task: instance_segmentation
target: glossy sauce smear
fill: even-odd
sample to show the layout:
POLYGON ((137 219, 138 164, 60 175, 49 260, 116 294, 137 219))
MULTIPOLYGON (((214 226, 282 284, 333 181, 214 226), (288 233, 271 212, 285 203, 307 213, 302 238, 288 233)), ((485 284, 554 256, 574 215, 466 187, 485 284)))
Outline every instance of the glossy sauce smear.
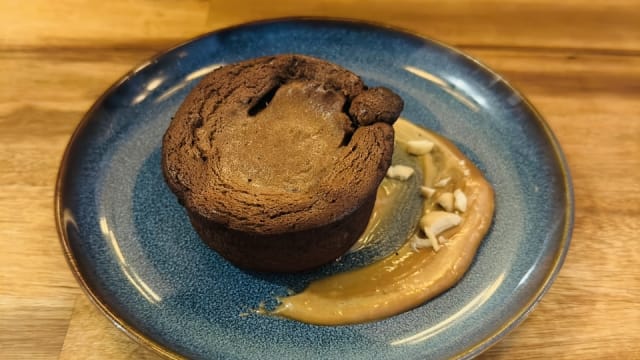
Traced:
MULTIPOLYGON (((436 251, 431 247, 415 249, 410 238, 397 250, 383 259, 358 269, 330 276, 313 282, 300 293, 278 299, 280 304, 270 314, 318 325, 340 325, 360 323, 386 318, 417 307, 455 285, 462 277, 470 265, 478 247, 489 227, 493 216, 494 206, 493 190, 477 168, 450 141, 400 118, 394 126, 396 133, 396 151, 406 151, 408 141, 427 140, 435 145, 432 150, 416 159, 421 169, 423 185, 436 191, 423 200, 423 214, 444 210, 437 200, 441 194, 454 192, 457 188, 466 195, 466 210, 454 211, 461 219, 460 223, 439 235, 439 239, 447 241, 436 251)), ((401 180, 385 179, 379 190, 375 208, 368 228, 355 248, 367 246, 368 235, 379 226, 381 217, 394 215, 386 212, 387 204, 394 201, 394 195, 403 184, 401 180)), ((414 224, 415 230, 414 236, 424 236, 418 224, 414 224)), ((415 196, 421 196, 417 189, 415 196)))

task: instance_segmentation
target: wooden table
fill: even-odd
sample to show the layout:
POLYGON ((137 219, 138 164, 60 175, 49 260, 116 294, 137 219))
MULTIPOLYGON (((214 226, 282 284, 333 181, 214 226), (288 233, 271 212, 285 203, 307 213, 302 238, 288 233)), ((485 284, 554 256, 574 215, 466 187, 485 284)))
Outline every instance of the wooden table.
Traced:
POLYGON ((155 355, 128 339, 97 312, 80 290, 63 257, 54 224, 53 195, 56 174, 66 142, 85 111, 105 89, 128 70, 158 52, 204 32, 254 19, 295 15, 322 15, 368 19, 399 26, 454 45, 487 63, 525 93, 546 118, 564 148, 573 176, 577 208, 573 241, 565 264, 553 287, 529 318, 518 328, 485 354, 486 358, 640 358, 640 128, 640 2, 628 0, 589 1, 525 0, 506 2, 498 0, 445 2, 416 0, 358 2, 351 0, 256 2, 242 1, 127 1, 33 0, 29 1, 5 1, 0 4, 0 359, 156 359, 155 355))

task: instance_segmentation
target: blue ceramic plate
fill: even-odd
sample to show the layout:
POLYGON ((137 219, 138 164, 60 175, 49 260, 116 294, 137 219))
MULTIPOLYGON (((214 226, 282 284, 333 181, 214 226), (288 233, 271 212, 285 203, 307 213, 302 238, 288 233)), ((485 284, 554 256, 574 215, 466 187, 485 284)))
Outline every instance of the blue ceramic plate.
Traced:
POLYGON ((527 101, 503 79, 472 58, 440 43, 383 27, 347 21, 296 19, 249 24, 211 33, 163 53, 127 75, 104 94, 89 111, 74 134, 64 156, 57 186, 57 221, 64 250, 71 267, 88 296, 121 329, 136 340, 169 357, 266 359, 305 358, 367 359, 470 358, 482 352, 521 322, 549 287, 560 268, 568 248, 573 215, 573 198, 567 166, 558 144, 546 123, 527 101), (359 261, 355 255, 307 275, 268 276, 241 271, 227 263, 200 241, 181 207, 163 181, 160 164, 161 138, 172 116, 190 89, 208 72, 221 65, 260 56, 280 53, 302 53, 335 62, 361 75, 368 84, 388 86, 403 97, 406 105, 402 116, 447 136, 481 168, 496 190, 496 212, 494 222, 469 271, 456 287, 418 308, 379 322, 348 326, 326 327, 258 315, 243 315, 263 301, 285 293, 288 288, 300 289, 312 278, 344 269, 359 261))

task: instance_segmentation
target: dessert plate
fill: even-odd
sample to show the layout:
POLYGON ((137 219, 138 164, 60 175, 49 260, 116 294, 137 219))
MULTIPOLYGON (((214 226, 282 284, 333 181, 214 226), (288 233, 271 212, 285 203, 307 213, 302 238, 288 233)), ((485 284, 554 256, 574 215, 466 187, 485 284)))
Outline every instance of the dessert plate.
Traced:
MULTIPOLYGON (((547 124, 529 103, 501 77, 467 55, 432 40, 366 23, 320 19, 292 19, 248 24, 213 32, 162 53, 122 78, 93 105, 74 133, 62 161, 56 191, 57 225, 66 258, 83 289, 102 312, 130 337, 170 358, 281 358, 368 359, 469 358, 481 353, 521 322, 550 287, 568 250, 573 217, 573 197, 568 168, 558 144, 547 124), (373 251, 352 254, 317 271, 305 274, 269 275, 242 271, 229 264, 200 242, 185 213, 163 181, 160 163, 161 139, 169 121, 189 90, 207 73, 224 64, 277 53, 302 53, 335 62, 362 76, 367 84, 388 86, 405 99, 403 117, 448 137, 479 166, 496 191, 496 218, 467 274, 455 287, 415 309, 381 321, 349 326, 316 326, 251 312, 262 303, 272 307, 275 296, 286 294, 288 289, 300 290, 311 279, 359 265, 384 255, 373 251)), ((404 217, 399 217, 395 225, 403 226, 404 217)))

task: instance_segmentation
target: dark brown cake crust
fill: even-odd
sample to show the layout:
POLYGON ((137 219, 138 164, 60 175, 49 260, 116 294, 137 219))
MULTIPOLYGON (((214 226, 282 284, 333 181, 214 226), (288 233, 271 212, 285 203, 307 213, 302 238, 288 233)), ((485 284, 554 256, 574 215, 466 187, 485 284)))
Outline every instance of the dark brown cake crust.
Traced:
MULTIPOLYGON (((298 55, 280 55, 251 60, 222 67, 209 74, 187 97, 174 117, 163 139, 162 167, 167 184, 188 211, 192 224, 204 241, 226 258, 242 267, 260 270, 293 271, 311 268, 332 260, 344 253, 357 239, 367 225, 378 186, 390 164, 393 150, 393 129, 391 125, 397 118, 403 107, 402 99, 385 88, 367 89, 358 76, 336 65, 314 58, 298 55), (310 149, 311 159, 306 170, 296 172, 295 167, 305 162, 303 147, 294 133, 287 148, 250 144, 253 140, 242 143, 235 134, 261 142, 260 134, 252 135, 251 131, 273 132, 273 119, 284 115, 274 112, 276 107, 288 106, 288 96, 294 100, 308 97, 318 119, 330 118, 326 134, 317 134, 326 153, 318 155, 310 149), (262 163, 270 164, 281 162, 286 176, 253 170, 262 163), (290 146, 293 151, 282 154, 290 146)), ((301 124, 301 129, 310 133, 317 124, 309 124, 308 128, 301 124)))
POLYGON ((278 234, 270 235, 253 234, 230 229, 211 221, 205 219, 196 214, 189 214, 192 224, 203 240, 212 248, 228 260, 238 266, 244 268, 261 271, 295 272, 310 269, 331 261, 348 251, 355 241, 364 231, 368 223, 375 201, 374 195, 356 211, 333 223, 313 229, 294 232, 283 235, 278 234))

